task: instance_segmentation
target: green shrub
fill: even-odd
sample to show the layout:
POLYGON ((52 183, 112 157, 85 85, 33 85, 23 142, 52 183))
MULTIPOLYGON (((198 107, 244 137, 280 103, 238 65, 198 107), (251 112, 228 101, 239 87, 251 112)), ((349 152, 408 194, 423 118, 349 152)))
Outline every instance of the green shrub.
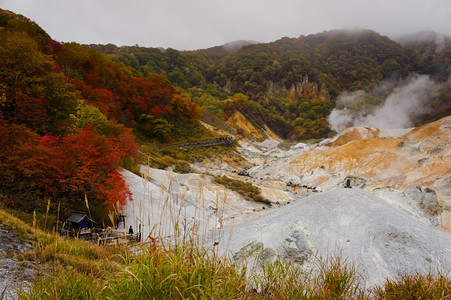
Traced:
POLYGON ((258 187, 256 187, 250 183, 237 180, 229 178, 226 176, 215 176, 215 182, 223 185, 227 188, 237 192, 241 195, 246 199, 258 202, 263 202, 264 200, 258 187))
POLYGON ((132 172, 132 173, 139 174, 140 170, 140 168, 138 164, 134 158, 127 157, 123 159, 122 163, 124 168, 132 172))

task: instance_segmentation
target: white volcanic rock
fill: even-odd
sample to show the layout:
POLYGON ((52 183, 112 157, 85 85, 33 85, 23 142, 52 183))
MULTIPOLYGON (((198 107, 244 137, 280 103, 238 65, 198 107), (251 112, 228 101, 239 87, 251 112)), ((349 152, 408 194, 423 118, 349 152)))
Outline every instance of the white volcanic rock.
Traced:
POLYGON ((179 174, 169 171, 161 170, 142 166, 141 171, 143 175, 139 176, 126 170, 121 171, 133 195, 133 201, 129 201, 123 210, 127 217, 127 227, 132 225, 136 233, 141 223, 143 234, 144 242, 150 233, 154 236, 165 237, 174 237, 174 235, 186 235, 192 233, 206 234, 224 226, 259 216, 262 204, 245 200, 238 194, 225 188, 224 186, 214 183, 212 176, 197 174, 179 174), (175 232, 176 227, 179 231, 175 232))
MULTIPOLYGON (((412 213, 416 213, 418 206, 427 208, 435 218, 433 224, 446 232, 451 233, 450 209, 451 205, 451 117, 446 117, 435 122, 412 129, 401 129, 349 128, 335 138, 307 147, 301 144, 292 147, 287 151, 265 164, 252 167, 247 172, 253 178, 261 178, 265 181, 276 180, 282 181, 290 185, 294 183, 299 186, 315 187, 319 190, 328 190, 344 185, 349 178, 353 187, 359 187, 369 191, 380 188, 389 187, 399 191, 404 191, 411 200, 417 196, 411 192, 418 188, 422 190, 430 189, 435 192, 429 195, 435 203, 431 203, 426 199, 416 202, 416 206, 403 206, 413 208, 412 213)), ((395 201, 396 196, 392 193, 384 193, 379 196, 384 197, 390 194, 389 199, 395 201)), ((400 201, 404 201, 405 195, 400 195, 400 201)), ((257 159, 255 153, 253 159, 257 159)))
POLYGON ((273 208, 263 210, 263 204, 246 201, 239 195, 213 182, 212 176, 196 174, 181 174, 149 168, 142 170, 144 179, 127 171, 123 171, 135 199, 125 207, 128 223, 137 228, 138 224, 144 224, 144 238, 150 233, 173 240, 175 235, 182 236, 195 232, 207 241, 207 248, 219 241, 218 250, 237 259, 255 257, 271 260, 278 255, 299 262, 306 261, 306 267, 318 256, 335 255, 339 249, 343 256, 356 263, 357 269, 370 287, 387 277, 393 277, 405 273, 437 271, 451 272, 451 236, 434 228, 451 233, 451 167, 451 116, 412 130, 401 137, 403 131, 386 131, 368 128, 354 128, 333 139, 325 140, 316 145, 298 144, 287 150, 279 149, 277 141, 268 140, 259 144, 243 142, 237 150, 255 166, 245 171, 246 176, 238 176, 238 170, 221 165, 209 166, 198 165, 197 169, 207 168, 212 174, 225 174, 230 177, 253 183, 261 188, 263 197, 273 203, 273 208), (353 189, 337 188, 349 179, 353 189), (303 197, 315 192, 313 196, 303 197))
POLYGON ((412 188, 405 191, 399 191, 389 187, 384 187, 375 189, 371 193, 383 199, 393 206, 403 209, 414 216, 419 220, 429 226, 435 227, 440 224, 439 215, 433 211, 439 207, 436 193, 431 189, 412 188), (434 202, 433 196, 435 196, 435 200, 434 202))
POLYGON ((326 192, 315 194, 279 208, 271 210, 268 214, 231 228, 225 228, 220 235, 219 246, 220 253, 230 254, 237 260, 244 258, 251 264, 262 259, 271 260, 278 255, 298 262, 307 261, 306 265, 313 263, 318 256, 325 257, 336 254, 339 250, 343 257, 356 264, 358 272, 366 282, 368 288, 388 277, 395 277, 402 274, 412 274, 416 272, 428 273, 439 270, 451 275, 451 236, 429 226, 416 216, 403 209, 391 205, 382 199, 361 189, 350 189, 338 188, 326 192), (256 261, 248 260, 252 257, 259 257, 256 261))

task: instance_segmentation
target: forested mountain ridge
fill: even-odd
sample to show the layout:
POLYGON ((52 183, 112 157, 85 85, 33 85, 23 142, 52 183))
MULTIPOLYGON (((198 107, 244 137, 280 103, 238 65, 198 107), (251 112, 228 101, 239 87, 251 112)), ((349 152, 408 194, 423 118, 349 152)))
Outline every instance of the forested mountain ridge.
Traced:
POLYGON ((231 106, 239 110, 255 123, 267 125, 282 137, 295 138, 322 137, 328 133, 328 126, 325 118, 335 105, 334 101, 344 91, 364 90, 367 95, 367 101, 374 104, 382 101, 392 89, 381 95, 380 90, 374 91, 378 85, 386 81, 394 82, 403 80, 413 73, 430 75, 432 80, 444 84, 431 100, 432 111, 415 119, 417 124, 433 118, 434 114, 445 115, 450 113, 451 105, 448 80, 451 66, 450 57, 451 46, 447 37, 443 37, 439 48, 435 40, 417 39, 409 36, 401 38, 399 43, 370 30, 335 30, 294 38, 284 38, 270 43, 245 45, 233 53, 220 46, 196 51, 179 51, 172 49, 161 49, 138 47, 123 47, 95 45, 89 46, 109 54, 114 59, 132 66, 144 73, 150 71, 165 75, 175 85, 192 92, 193 99, 204 108, 224 116, 230 115, 231 106), (238 92, 246 97, 246 103, 230 103, 231 97, 238 92))
POLYGON ((273 42, 261 44, 254 43, 240 47, 238 51, 227 51, 227 45, 192 51, 178 51, 174 49, 148 48, 136 46, 130 47, 119 47, 112 45, 89 45, 93 48, 110 55, 116 60, 121 61, 143 72, 165 73, 175 84, 185 88, 197 86, 201 83, 216 83, 223 88, 231 80, 233 93, 255 94, 265 92, 267 86, 258 80, 280 82, 287 88, 301 80, 303 75, 308 75, 312 81, 326 84, 332 96, 336 97, 342 89, 352 89, 367 88, 386 78, 395 75, 406 75, 411 71, 430 74, 435 71, 419 66, 418 53, 402 46, 396 42, 371 30, 334 30, 295 38, 285 37, 273 42), (203 77, 199 82, 182 76, 187 69, 201 73, 203 77), (251 79, 250 73, 255 74, 251 79))

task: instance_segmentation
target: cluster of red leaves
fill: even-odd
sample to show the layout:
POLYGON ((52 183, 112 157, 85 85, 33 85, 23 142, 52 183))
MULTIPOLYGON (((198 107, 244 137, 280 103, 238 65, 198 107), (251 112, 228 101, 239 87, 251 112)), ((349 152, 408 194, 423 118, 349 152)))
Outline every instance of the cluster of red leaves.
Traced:
POLYGON ((156 118, 171 119, 169 118, 190 119, 197 119, 200 113, 200 109, 197 104, 191 101, 188 97, 176 92, 173 86, 165 79, 157 74, 145 79, 137 77, 116 76, 114 81, 115 83, 113 87, 106 87, 102 86, 92 79, 93 74, 83 73, 86 78, 83 80, 75 79, 71 81, 79 92, 80 90, 80 96, 89 104, 97 107, 110 119, 118 120, 119 122, 131 127, 135 126, 141 115, 150 115, 156 118))
POLYGON ((126 157, 133 157, 137 155, 137 146, 135 142, 134 137, 130 132, 124 132, 115 137, 110 137, 99 135, 94 132, 89 128, 79 130, 77 134, 60 137, 55 137, 47 135, 41 138, 41 143, 54 151, 55 155, 54 163, 60 168, 65 176, 59 180, 65 190, 73 192, 83 192, 88 194, 97 202, 103 202, 108 208, 112 209, 113 205, 117 202, 124 206, 127 199, 131 199, 131 194, 128 189, 124 180, 118 172, 121 166, 121 160, 126 157))
POLYGON ((168 120, 172 118, 190 120, 199 118, 200 108, 188 97, 178 92, 166 77, 155 74, 148 74, 144 77, 140 77, 130 74, 124 69, 120 69, 118 65, 114 63, 105 56, 100 54, 93 49, 89 49, 73 43, 62 45, 61 52, 55 58, 63 72, 68 75, 68 79, 80 93, 80 97, 88 104, 95 106, 101 110, 109 119, 113 119, 129 127, 134 127, 142 115, 148 115, 158 119, 164 119, 168 120))
POLYGON ((104 203, 110 210, 117 201, 123 206, 132 197, 123 178, 119 172, 122 158, 137 156, 137 146, 131 133, 126 131, 114 137, 98 135, 89 128, 79 130, 76 134, 58 137, 47 135, 42 137, 24 126, 0 122, 0 133, 2 137, 0 144, 0 171, 8 178, 0 187, 6 193, 18 198, 13 202, 20 203, 28 199, 21 200, 20 196, 27 195, 39 197, 79 198, 85 193, 96 203, 104 203), (13 185, 20 185, 21 190, 14 193, 10 193, 13 185))

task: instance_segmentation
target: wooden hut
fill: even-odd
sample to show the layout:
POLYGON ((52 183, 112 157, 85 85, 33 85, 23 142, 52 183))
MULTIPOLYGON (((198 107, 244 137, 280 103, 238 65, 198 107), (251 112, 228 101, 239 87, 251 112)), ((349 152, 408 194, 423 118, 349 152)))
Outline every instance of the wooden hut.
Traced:
POLYGON ((70 236, 74 237, 77 236, 81 238, 88 239, 92 239, 92 234, 97 223, 84 213, 82 212, 74 212, 63 224, 61 231, 62 235, 70 236))

